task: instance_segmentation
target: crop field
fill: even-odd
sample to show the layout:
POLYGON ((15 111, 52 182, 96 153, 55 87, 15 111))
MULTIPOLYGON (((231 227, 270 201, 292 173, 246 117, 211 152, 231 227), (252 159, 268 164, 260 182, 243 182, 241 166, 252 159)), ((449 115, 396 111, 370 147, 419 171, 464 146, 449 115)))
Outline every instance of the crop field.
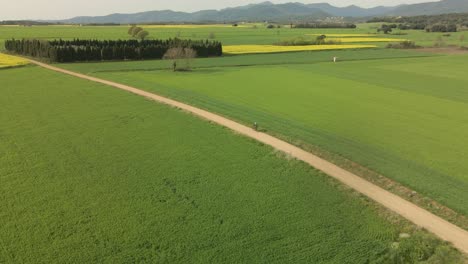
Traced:
POLYGON ((263 261, 283 263, 294 262, 361 263, 381 259, 398 238, 399 229, 380 217, 357 196, 338 187, 325 176, 297 161, 284 159, 269 148, 234 134, 229 131, 171 108, 116 90, 30 66, 0 71, 1 84, 0 177, 0 223, 0 262, 33 262, 39 258, 44 262, 228 262, 263 261))
MULTIPOLYGON (((332 50, 316 52, 312 51, 301 51, 289 53, 243 54, 213 58, 198 58, 192 62, 192 66, 196 69, 202 69, 224 67, 237 67, 267 65, 302 64, 307 64, 323 62, 330 62, 334 56, 337 56, 341 62, 346 61, 373 60, 383 60, 395 58, 416 58, 434 56, 433 54, 394 49, 352 49, 350 50, 332 50)), ((171 68, 172 64, 170 61, 162 60, 149 60, 145 61, 134 61, 95 63, 83 63, 61 64, 56 64, 56 66, 86 74, 91 74, 105 72, 120 72, 166 70, 171 68)))
MULTIPOLYGON (((269 132, 279 134, 300 144, 316 146, 326 151, 347 158, 395 180, 464 214, 468 214, 467 194, 468 180, 466 173, 468 164, 460 158, 468 155, 468 142, 463 140, 467 126, 468 106, 468 91, 464 88, 468 80, 464 72, 467 56, 443 56, 416 58, 378 59, 378 55, 385 52, 368 50, 355 55, 362 58, 366 52, 374 52, 374 59, 351 61, 335 64, 328 62, 332 54, 346 60, 346 51, 340 54, 329 52, 323 60, 313 64, 313 54, 309 64, 304 60, 297 64, 288 64, 285 53, 282 60, 285 64, 247 67, 216 67, 217 60, 210 60, 214 65, 201 68, 190 73, 173 73, 153 65, 153 69, 143 69, 150 66, 149 62, 121 63, 107 63, 99 70, 98 64, 85 64, 63 65, 67 68, 89 73, 96 76, 132 85, 172 97, 217 112, 248 124, 258 122, 269 132), (430 69, 440 69, 435 73, 430 69)), ((261 63, 262 58, 258 55, 254 61, 261 63)), ((305 52, 297 57, 306 57, 305 52)))
MULTIPOLYGON (((330 37, 336 37, 340 38, 349 37, 370 37, 404 39, 414 40, 417 44, 425 46, 432 46, 435 42, 439 42, 444 45, 457 45, 464 44, 468 45, 468 35, 466 40, 461 41, 460 36, 468 34, 464 32, 451 33, 449 37, 442 33, 428 33, 421 31, 412 30, 404 31, 395 31, 396 34, 406 34, 404 35, 391 35, 377 34, 377 29, 379 24, 372 23, 368 24, 359 24, 357 29, 290 29, 287 25, 281 28, 267 29, 265 24, 242 24, 237 27, 233 27, 229 25, 216 25, 212 26, 204 25, 180 25, 162 26, 142 25, 150 34, 150 38, 174 38, 201 39, 212 38, 221 42, 225 45, 270 45, 284 39, 293 38, 308 35, 320 35, 325 34, 330 37)), ((17 38, 15 39, 28 38, 57 39, 59 38, 68 39, 78 38, 85 39, 128 39, 127 26, 74 26, 44 26, 22 27, 0 26, 0 49, 3 49, 3 41, 6 39, 17 38)))
MULTIPOLYGON (((374 37, 377 35, 375 34, 341 34, 330 34, 326 33, 327 37, 336 37, 345 38, 352 37, 374 37)), ((305 34, 309 36, 315 36, 315 37, 325 34, 323 33, 319 34, 315 33, 316 34, 305 34)), ((323 32, 325 32, 324 30, 323 32)))
MULTIPOLYGON (((203 24, 199 25, 193 24, 195 25, 187 24, 183 24, 179 25, 175 24, 173 25, 142 25, 146 28, 168 29, 174 29, 172 28, 181 29, 193 29, 214 28, 233 28, 233 25, 229 24, 207 24, 203 25, 203 24)), ((254 26, 261 26, 258 24, 242 24, 235 26, 238 28, 251 28, 254 26)))
POLYGON ((229 46, 223 46, 223 53, 230 54, 244 54, 267 53, 289 52, 306 51, 316 51, 335 50, 352 49, 356 49, 375 48, 378 46, 370 45, 316 45, 294 46, 289 46, 267 45, 233 45, 229 46))
MULTIPOLYGON (((466 31, 455 32, 445 33, 428 33, 423 30, 401 30, 395 29, 390 36, 397 38, 401 38, 406 39, 413 41, 422 46, 429 47, 436 45, 444 46, 448 46, 453 45, 453 46, 468 45, 468 32, 466 31)), ((377 29, 382 23, 367 23, 359 25, 359 30, 364 31, 375 33, 377 29)), ((384 34, 376 36, 384 37, 388 37, 388 35, 382 35, 384 34)))
POLYGON ((358 43, 363 42, 367 43, 372 42, 398 42, 407 41, 407 39, 397 38, 381 37, 377 37, 380 35, 374 34, 328 34, 324 33, 324 34, 306 34, 306 36, 308 36, 315 37, 326 34, 327 40, 330 40, 345 43, 358 43))
POLYGON ((4 54, 0 53, 0 68, 4 68, 11 67, 20 66, 28 64, 28 61, 22 58, 14 56, 4 54))
MULTIPOLYGON (((30 65, 26 59, 0 53, 0 227, 0 263, 71 263, 409 263, 419 261, 430 263, 462 263, 461 254, 445 243, 311 167, 271 148, 180 110, 113 88, 30 65)), ((377 34, 378 23, 361 24, 355 29, 292 29, 287 26, 267 30, 265 23, 230 25, 143 25, 153 39, 183 38, 222 41, 224 57, 53 64, 58 67, 139 88, 216 113, 248 126, 258 124, 261 131, 289 142, 354 172, 348 165, 378 173, 427 198, 427 205, 436 201, 468 220, 468 140, 468 77, 466 73, 468 53, 437 54, 428 49, 412 50, 383 48, 389 43, 409 40, 423 46, 463 46, 465 32, 447 34, 394 30, 393 34, 377 34), (279 46, 280 41, 298 39, 315 40, 320 34, 341 43, 333 45, 279 46), (188 68, 180 71, 173 70, 174 61, 188 68)), ((0 52, 6 39, 36 38, 41 39, 95 39, 106 40, 129 39, 128 26, 62 26, 0 26, 0 52)))
POLYGON ((406 41, 406 39, 388 38, 382 38, 364 37, 347 37, 343 38, 329 38, 326 40, 331 40, 340 42, 345 43, 352 43, 367 42, 365 43, 372 42, 399 42, 406 41))

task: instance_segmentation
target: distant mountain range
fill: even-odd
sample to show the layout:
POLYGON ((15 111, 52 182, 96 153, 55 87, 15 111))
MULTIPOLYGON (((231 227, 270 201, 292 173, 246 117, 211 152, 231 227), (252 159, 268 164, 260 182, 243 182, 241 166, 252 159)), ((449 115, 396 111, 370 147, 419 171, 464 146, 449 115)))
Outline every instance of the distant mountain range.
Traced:
POLYGON ((460 13, 464 13, 468 12, 468 0, 445 0, 438 2, 433 2, 401 6, 397 8, 386 13, 386 15, 408 16, 423 15, 435 15, 439 14, 460 13))
POLYGON ((353 5, 346 7, 336 7, 326 3, 312 4, 293 3, 275 4, 268 2, 218 10, 206 10, 190 13, 167 10, 159 11, 151 11, 132 14, 113 14, 105 16, 83 16, 54 22, 81 24, 98 23, 117 23, 121 24, 142 23, 188 22, 227 22, 250 21, 264 21, 317 20, 324 19, 328 17, 362 17, 385 16, 389 15, 396 16, 431 15, 435 14, 468 12, 468 0, 444 0, 437 2, 432 2, 417 4, 388 7, 381 6, 372 8, 363 8, 353 5))

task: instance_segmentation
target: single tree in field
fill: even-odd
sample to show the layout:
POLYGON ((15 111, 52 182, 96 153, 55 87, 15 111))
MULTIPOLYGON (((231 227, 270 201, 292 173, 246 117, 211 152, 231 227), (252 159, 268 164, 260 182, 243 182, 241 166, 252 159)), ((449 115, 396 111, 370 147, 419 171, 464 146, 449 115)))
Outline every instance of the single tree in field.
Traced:
POLYGON ((197 57, 197 55, 196 51, 190 48, 174 47, 175 48, 171 48, 164 54, 163 59, 172 61, 172 65, 173 71, 183 70, 187 70, 187 71, 191 69, 191 64, 193 59, 197 57), (180 66, 180 62, 181 62, 184 61, 185 63, 181 68, 180 66))
POLYGON ((136 25, 132 25, 128 30, 128 35, 134 36, 133 35, 133 31, 136 27, 136 25))
POLYGON ((135 38, 139 39, 140 40, 144 40, 148 37, 149 33, 149 32, 144 30, 143 28, 139 27, 135 26, 137 25, 132 25, 128 30, 128 34, 135 38))
POLYGON ((144 30, 141 31, 140 30, 136 36, 136 38, 137 38, 142 41, 146 39, 148 37, 149 33, 148 31, 144 30))
POLYGON ((134 27, 132 31, 132 37, 137 37, 138 33, 139 33, 144 30, 142 29, 144 28, 138 27, 134 27))

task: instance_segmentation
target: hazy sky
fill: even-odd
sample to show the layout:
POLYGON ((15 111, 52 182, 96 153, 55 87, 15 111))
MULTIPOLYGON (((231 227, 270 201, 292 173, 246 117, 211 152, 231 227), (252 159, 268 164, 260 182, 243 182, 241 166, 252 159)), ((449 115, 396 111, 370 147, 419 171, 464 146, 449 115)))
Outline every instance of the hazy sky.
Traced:
MULTIPOLYGON (((168 9, 179 11, 195 11, 205 9, 218 9, 243 5, 254 3, 264 2, 266 0, 12 0, 0 0, 0 20, 17 19, 61 19, 84 15, 88 16, 105 15, 113 13, 131 13, 145 11, 168 9)), ((390 5, 407 4, 434 1, 438 0, 301 0, 271 0, 271 2, 279 3, 290 2, 298 2, 309 3, 326 2, 338 6, 347 6, 353 4, 364 7, 371 7, 381 5, 390 5)))

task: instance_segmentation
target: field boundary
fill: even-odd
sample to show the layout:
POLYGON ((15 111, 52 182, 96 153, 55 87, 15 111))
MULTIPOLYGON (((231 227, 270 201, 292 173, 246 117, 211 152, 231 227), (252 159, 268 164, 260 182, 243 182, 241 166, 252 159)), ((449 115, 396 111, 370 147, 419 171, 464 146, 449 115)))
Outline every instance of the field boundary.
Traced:
POLYGON ((416 205, 376 185, 361 177, 311 153, 275 137, 258 131, 229 119, 205 110, 130 86, 70 71, 47 64, 32 60, 30 62, 41 67, 61 73, 120 89, 161 103, 175 107, 191 113, 197 116, 217 124, 228 128, 238 133, 261 142, 304 162, 332 177, 355 190, 403 217, 418 226, 426 229, 440 238, 453 244, 453 246, 468 255, 468 231, 467 231, 416 205))
MULTIPOLYGON (((328 61, 326 59, 322 61, 306 62, 287 62, 246 64, 219 65, 207 66, 193 66, 192 69, 201 69, 224 68, 248 67, 263 66, 270 66, 293 65, 305 65, 318 64, 323 63, 328 61)), ((349 59, 341 60, 341 62, 369 61, 380 60, 403 59, 421 58, 432 57, 444 56, 444 54, 425 53, 421 52, 421 55, 417 55, 409 57, 398 56, 394 57, 382 58, 368 58, 360 59, 362 58, 349 59)), ((87 72, 87 74, 109 73, 128 72, 135 72, 142 71, 140 72, 153 71, 161 71, 169 69, 170 67, 167 66, 163 67, 143 68, 127 69, 105 70, 98 70, 87 72)), ((249 56, 262 55, 260 54, 253 54, 231 55, 227 55, 226 53, 226 57, 243 56, 249 56)), ((113 61, 104 61, 98 63, 113 63, 113 61)), ((136 61, 128 61, 131 62, 138 62, 136 61)))

